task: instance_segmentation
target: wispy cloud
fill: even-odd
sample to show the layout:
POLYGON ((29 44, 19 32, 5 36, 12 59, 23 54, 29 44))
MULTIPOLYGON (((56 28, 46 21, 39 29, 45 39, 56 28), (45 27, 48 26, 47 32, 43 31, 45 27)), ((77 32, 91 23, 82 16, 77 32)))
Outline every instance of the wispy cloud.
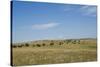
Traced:
POLYGON ((96 16, 97 11, 97 7, 95 6, 83 6, 80 8, 80 12, 81 11, 83 15, 94 16, 96 16))
POLYGON ((36 24, 32 25, 32 29, 36 29, 41 30, 47 29, 55 27, 59 25, 59 23, 47 23, 43 24, 36 24))

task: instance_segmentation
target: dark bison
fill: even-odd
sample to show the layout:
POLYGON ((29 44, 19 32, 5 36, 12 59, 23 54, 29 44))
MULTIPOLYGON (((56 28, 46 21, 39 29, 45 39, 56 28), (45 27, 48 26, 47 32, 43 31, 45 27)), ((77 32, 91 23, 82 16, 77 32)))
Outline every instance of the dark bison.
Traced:
POLYGON ((36 45, 39 47, 41 47, 41 45, 39 44, 36 45))

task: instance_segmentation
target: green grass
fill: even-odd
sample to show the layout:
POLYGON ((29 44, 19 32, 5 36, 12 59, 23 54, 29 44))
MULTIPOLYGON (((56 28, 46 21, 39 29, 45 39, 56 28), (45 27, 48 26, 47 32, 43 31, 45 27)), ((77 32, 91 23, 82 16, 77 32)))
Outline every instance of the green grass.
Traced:
POLYGON ((58 43, 54 42, 55 44, 51 46, 50 46, 47 41, 47 44, 45 43, 47 45, 39 47, 35 46, 33 47, 31 44, 29 47, 13 48, 12 49, 13 56, 12 59, 13 57, 12 61, 13 61, 12 65, 16 66, 23 65, 31 65, 46 64, 51 64, 62 63, 66 63, 81 62, 96 61, 97 59, 97 49, 96 40, 91 41, 93 40, 86 41, 88 40, 84 40, 79 44, 74 44, 70 43, 70 44, 63 43, 62 45, 58 45, 58 43))

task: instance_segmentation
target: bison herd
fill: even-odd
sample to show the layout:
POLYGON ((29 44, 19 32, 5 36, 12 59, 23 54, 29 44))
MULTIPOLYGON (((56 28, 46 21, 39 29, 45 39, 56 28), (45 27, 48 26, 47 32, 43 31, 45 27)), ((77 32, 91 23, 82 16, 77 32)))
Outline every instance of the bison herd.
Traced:
MULTIPOLYGON (((62 45, 66 43, 67 44, 80 44, 80 40, 65 40, 57 43, 59 44, 57 45, 62 45)), ((22 44, 16 45, 18 44, 10 45, 14 48, 18 48, 25 47, 29 47, 31 45, 28 43, 24 43, 26 44, 22 44)), ((36 43, 38 44, 34 44, 31 46, 36 47, 34 46, 39 47, 46 46, 46 44, 44 43, 40 44, 36 43)), ((55 41, 52 41, 48 44, 51 46, 55 45, 55 41)))

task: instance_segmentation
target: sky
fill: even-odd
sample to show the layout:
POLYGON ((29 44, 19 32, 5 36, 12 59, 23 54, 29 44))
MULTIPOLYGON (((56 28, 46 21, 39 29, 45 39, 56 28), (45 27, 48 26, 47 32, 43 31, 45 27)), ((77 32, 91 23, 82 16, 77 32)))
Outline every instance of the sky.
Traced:
POLYGON ((12 11, 12 38, 14 43, 16 42, 20 42, 31 41, 38 40, 55 39, 69 39, 86 38, 96 38, 97 36, 97 7, 93 5, 87 5, 71 4, 67 4, 51 3, 35 2, 16 1, 13 1, 12 11))

